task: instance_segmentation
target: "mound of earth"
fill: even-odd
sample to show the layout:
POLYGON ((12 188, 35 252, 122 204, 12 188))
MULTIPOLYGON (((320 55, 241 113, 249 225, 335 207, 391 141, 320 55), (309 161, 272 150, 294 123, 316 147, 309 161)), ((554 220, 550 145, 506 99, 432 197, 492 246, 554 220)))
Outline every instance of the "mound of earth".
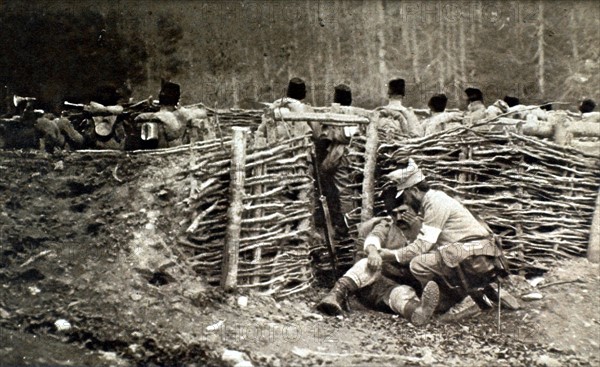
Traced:
POLYGON ((0 152, 1 225, 0 298, 0 365, 193 365, 316 366, 402 366, 597 366, 599 333, 598 292, 600 284, 599 267, 582 259, 560 262, 535 288, 522 277, 512 276, 507 287, 516 297, 540 292, 542 299, 528 302, 521 300, 522 309, 502 312, 500 331, 494 310, 460 322, 444 324, 436 320, 424 328, 417 328, 395 315, 366 310, 353 300, 353 311, 344 317, 326 317, 314 312, 314 305, 328 289, 316 287, 304 293, 282 300, 255 294, 227 294, 209 286, 186 267, 174 243, 185 216, 177 205, 184 190, 174 180, 186 163, 171 157, 71 153, 51 156, 35 152, 0 152), (239 299, 240 295, 248 298, 247 306, 239 299))

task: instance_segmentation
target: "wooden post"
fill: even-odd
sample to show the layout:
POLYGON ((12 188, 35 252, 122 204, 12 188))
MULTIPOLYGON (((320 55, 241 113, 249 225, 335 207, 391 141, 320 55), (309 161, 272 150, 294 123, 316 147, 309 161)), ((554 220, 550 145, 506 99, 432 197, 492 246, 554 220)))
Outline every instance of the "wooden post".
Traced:
MULTIPOLYGON (((467 159, 468 157, 469 147, 467 146, 463 146, 462 148, 461 146, 461 151, 459 154, 459 162, 457 162, 458 167, 463 168, 461 162, 462 161, 467 159)), ((458 181, 461 185, 467 181, 467 173, 463 172, 460 172, 458 176, 458 181)))
POLYGON ((227 291, 234 290, 237 286, 237 280, 239 253, 239 246, 243 208, 244 187, 245 175, 246 143, 248 128, 236 126, 232 128, 233 132, 232 157, 231 160, 231 178, 229 191, 230 199, 229 207, 227 213, 228 221, 225 238, 225 244, 223 252, 223 256, 221 280, 221 287, 227 291))
MULTIPOLYGON (((266 145, 266 138, 257 132, 255 135, 254 148, 264 148, 266 145)), ((256 264, 260 263, 262 256, 262 248, 260 247, 255 248, 253 253, 254 257, 252 262, 256 264)), ((260 176, 266 174, 266 165, 262 164, 254 168, 253 172, 253 176, 260 176)), ((255 185, 253 191, 252 195, 257 195, 262 194, 264 190, 262 185, 255 185)), ((264 209, 260 208, 255 210, 254 215, 255 218, 261 218, 264 214, 264 209)), ((252 284, 256 284, 260 283, 260 276, 257 275, 252 278, 252 284)))
POLYGON ((591 227, 590 231, 590 235, 588 247, 587 257, 590 262, 596 263, 600 263, 600 188, 597 196, 594 213, 591 227))
MULTIPOLYGON (((523 204, 517 201, 515 204, 515 209, 518 214, 519 212, 515 225, 516 233, 515 231, 515 236, 518 241, 522 240, 524 234, 523 225, 523 216, 522 212, 523 208, 523 204)), ((522 177, 524 160, 524 154, 520 153, 518 172, 520 177, 522 177)), ((519 244, 519 251, 517 256, 521 261, 525 262, 524 253, 524 249, 522 245, 523 244, 519 244)), ((521 184, 517 189, 517 198, 523 198, 525 194, 525 190, 521 184)), ((521 135, 523 132, 522 126, 520 124, 518 127, 518 133, 521 135)), ((525 275, 523 270, 519 270, 519 274, 524 276, 525 275)), ((517 144, 522 145, 522 142, 517 144)))
POLYGON ((263 111, 261 126, 259 127, 259 131, 262 131, 267 140, 267 145, 271 146, 277 142, 278 138, 278 128, 276 123, 273 117, 273 111, 266 107, 263 111))
POLYGON ((549 121, 554 127, 554 133, 553 138, 556 143, 561 146, 569 145, 573 135, 568 129, 567 124, 567 119, 566 114, 557 112, 550 117, 549 121))
POLYGON ((365 159, 364 174, 362 188, 362 198, 361 221, 363 223, 370 219, 373 215, 374 206, 375 174, 377 160, 378 136, 379 112, 374 112, 369 117, 370 121, 367 130, 365 149, 365 159))

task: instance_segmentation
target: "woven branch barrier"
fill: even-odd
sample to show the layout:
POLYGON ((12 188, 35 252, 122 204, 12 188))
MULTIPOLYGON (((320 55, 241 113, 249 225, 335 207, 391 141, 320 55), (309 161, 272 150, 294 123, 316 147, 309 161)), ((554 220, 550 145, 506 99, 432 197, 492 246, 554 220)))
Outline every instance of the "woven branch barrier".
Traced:
MULTIPOLYGON (((376 173, 377 181, 376 198, 380 195, 383 175, 395 169, 406 165, 408 157, 412 157, 431 179, 433 188, 440 189, 457 198, 481 216, 503 240, 503 246, 513 270, 528 272, 546 271, 556 260, 586 255, 596 198, 600 184, 600 160, 595 156, 547 141, 509 131, 481 132, 463 128, 458 128, 422 138, 411 139, 381 133, 376 173)), ((356 226, 361 220, 359 200, 361 193, 357 171, 363 168, 366 140, 363 136, 355 139, 349 148, 350 166, 345 168, 347 174, 356 176, 356 180, 342 194, 357 202, 356 209, 346 215, 351 228, 352 243, 358 244, 356 226)), ((354 247, 350 244, 340 249, 340 264, 352 264, 354 247)), ((376 202, 375 215, 383 213, 382 202, 376 202)), ((325 269, 328 263, 324 260, 321 265, 325 269)))
MULTIPOLYGON (((279 297, 284 297, 310 287, 313 279, 308 249, 313 241, 311 228, 313 185, 309 170, 309 156, 310 140, 305 135, 266 146, 258 144, 249 145, 246 150, 244 190, 241 212, 241 226, 239 230, 236 284, 236 288, 248 288, 279 297)), ((194 157, 188 168, 181 171, 182 178, 191 177, 190 196, 179 204, 189 212, 191 223, 183 235, 178 237, 178 244, 188 258, 188 262, 197 273, 205 277, 210 284, 218 285, 222 278, 224 245, 227 236, 228 212, 231 202, 229 192, 232 139, 228 135, 223 141, 217 140, 202 142, 203 150, 196 150, 194 157)))

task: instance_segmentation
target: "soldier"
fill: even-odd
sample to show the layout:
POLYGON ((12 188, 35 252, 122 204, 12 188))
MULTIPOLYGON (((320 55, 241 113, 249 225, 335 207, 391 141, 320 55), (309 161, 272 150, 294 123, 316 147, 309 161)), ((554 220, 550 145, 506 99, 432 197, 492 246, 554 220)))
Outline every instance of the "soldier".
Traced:
POLYGON ((432 116, 422 121, 422 125, 425 135, 428 135, 440 132, 445 130, 452 126, 460 126, 460 121, 462 117, 462 113, 458 112, 445 112, 447 101, 448 100, 445 94, 438 94, 431 97, 428 103, 432 116))
POLYGON ((468 104, 467 106, 467 110, 464 117, 464 123, 466 126, 470 126, 482 120, 486 117, 486 108, 483 102, 483 94, 479 89, 470 87, 465 90, 466 100, 468 104))
MULTIPOLYGON (((351 202, 343 201, 340 194, 349 183, 346 177, 342 175, 339 168, 344 165, 348 164, 346 155, 351 136, 354 130, 340 127, 324 126, 322 130, 320 138, 315 143, 317 150, 317 158, 320 163, 321 182, 323 190, 327 200, 336 234, 338 238, 346 236, 348 229, 347 225, 344 219, 344 214, 352 210, 353 206, 351 202)), ((352 92, 349 86, 341 84, 334 88, 334 103, 344 106, 350 106, 352 103, 352 92)))
POLYGON ((180 96, 180 85, 172 82, 163 82, 159 95, 159 101, 160 109, 158 112, 142 113, 135 118, 136 122, 141 123, 142 144, 142 148, 158 148, 173 147, 182 144, 184 135, 186 128, 186 121, 182 121, 181 116, 177 113, 180 96))
MULTIPOLYGON (((303 79, 295 77, 289 81, 285 97, 278 99, 271 104, 270 108, 275 109, 279 109, 283 112, 294 112, 298 113, 305 112, 311 112, 311 107, 302 102, 306 96, 306 85, 303 79)), ((300 136, 311 133, 314 139, 318 139, 321 134, 320 124, 318 122, 300 123, 291 124, 281 120, 276 121, 277 127, 277 138, 284 139, 296 136, 300 136)), ((262 131, 267 127, 262 126, 258 128, 262 131)))
POLYGON ((18 120, 6 135, 6 148, 38 148, 51 153, 57 149, 74 148, 78 148, 83 147, 84 137, 75 130, 68 119, 64 118, 55 118, 52 114, 48 114, 41 110, 34 109, 34 104, 35 98, 15 96, 13 99, 15 106, 20 115, 18 120))
POLYGON ((384 200, 388 216, 373 218, 360 226, 359 233, 361 238, 365 238, 364 245, 364 251, 368 257, 360 260, 338 280, 332 290, 317 305, 318 310, 329 315, 337 315, 342 313, 350 294, 357 293, 359 300, 367 306, 383 312, 391 312, 399 314, 418 327, 427 323, 437 307, 439 298, 439 288, 435 282, 430 282, 423 288, 420 299, 417 294, 421 289, 420 284, 412 277, 408 268, 397 263, 383 261, 379 251, 383 248, 393 250, 408 245, 408 239, 416 236, 415 227, 418 231, 418 222, 411 208, 400 205, 396 190, 386 190, 384 200), (412 213, 403 217, 403 211, 412 213))
POLYGON ((589 113, 593 112, 596 106, 595 102, 594 101, 590 99, 586 99, 581 102, 578 108, 579 110, 582 114, 589 113))
POLYGON ((580 104, 578 108, 582 115, 582 120, 590 122, 600 122, 600 112, 594 112, 596 105, 594 101, 590 99, 584 99, 580 104))
POLYGON ((423 218, 419 234, 415 240, 403 247, 394 250, 382 249, 380 253, 383 262, 396 262, 402 265, 409 265, 412 275, 424 286, 433 281, 440 282, 440 304, 437 311, 445 311, 466 297, 468 290, 457 291, 447 286, 448 283, 464 285, 461 271, 463 265, 472 270, 469 280, 473 284, 483 283, 488 287, 492 272, 499 268, 505 276, 506 269, 501 250, 496 244, 491 229, 458 201, 442 191, 431 189, 423 173, 411 158, 407 168, 394 171, 386 176, 396 184, 399 195, 404 196, 404 202, 423 218))
POLYGON ((396 132, 411 137, 423 136, 423 130, 419 121, 412 109, 403 106, 403 101, 405 93, 405 83, 404 79, 394 79, 389 81, 388 86, 388 95, 389 101, 387 105, 379 108, 381 118, 379 128, 391 132, 396 132))
POLYGON ((307 110, 306 105, 302 102, 306 96, 306 86, 304 80, 295 76, 294 78, 290 79, 286 92, 286 96, 277 100, 273 102, 272 107, 275 108, 287 108, 291 112, 306 112, 307 110))
POLYGON ((519 98, 510 96, 505 96, 503 100, 508 106, 510 108, 521 104, 519 98))

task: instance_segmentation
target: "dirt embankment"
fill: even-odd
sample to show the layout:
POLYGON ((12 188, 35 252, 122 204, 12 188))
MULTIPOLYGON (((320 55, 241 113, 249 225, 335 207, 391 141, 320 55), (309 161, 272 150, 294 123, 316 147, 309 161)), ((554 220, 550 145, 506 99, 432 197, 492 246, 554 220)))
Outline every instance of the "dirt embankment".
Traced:
POLYGON ((324 318, 313 311, 314 304, 326 291, 320 287, 284 301, 250 294, 247 307, 239 307, 236 295, 224 294, 207 286, 184 266, 174 243, 187 215, 178 203, 189 194, 179 179, 180 168, 186 164, 183 158, 72 153, 67 155, 48 156, 37 153, 0 152, 0 223, 1 227, 0 298, 0 359, 4 365, 79 364, 83 365, 158 364, 228 365, 222 358, 223 349, 242 351, 255 366, 320 365, 396 366, 401 365, 468 366, 496 365, 501 366, 596 366, 600 364, 598 356, 599 317, 598 290, 600 286, 598 267, 581 260, 560 263, 535 289, 520 277, 513 277, 510 289, 516 296, 539 291, 543 300, 522 303, 522 310, 503 313, 501 333, 497 331, 496 314, 492 311, 460 323, 443 324, 436 321, 422 329, 416 329, 399 317, 361 309, 354 301, 354 312, 343 318, 324 318), (61 319, 69 322, 68 329, 55 322, 61 319))

